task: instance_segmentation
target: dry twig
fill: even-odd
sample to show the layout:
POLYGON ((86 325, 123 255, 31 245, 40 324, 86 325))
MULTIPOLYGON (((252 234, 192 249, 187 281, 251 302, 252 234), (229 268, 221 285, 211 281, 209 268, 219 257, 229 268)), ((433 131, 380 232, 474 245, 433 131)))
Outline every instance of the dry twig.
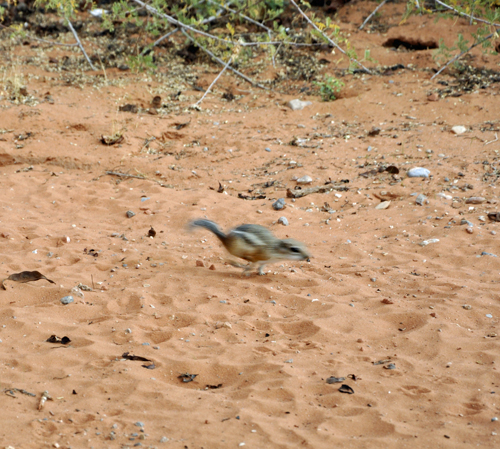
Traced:
POLYGON ((83 46, 70 20, 66 17, 66 21, 68 25, 68 26, 72 32, 74 37, 77 42, 77 44, 84 55, 91 68, 95 71, 97 70, 92 63, 83 46))
POLYGON ((353 62, 363 69, 366 72, 370 74, 370 70, 367 68, 356 59, 348 55, 346 51, 345 51, 334 41, 317 27, 301 9, 294 0, 289 0, 296 8, 299 12, 306 20, 308 22, 312 25, 314 29, 320 33, 327 41, 342 53, 348 57, 351 62, 353 62))
POLYGON ((367 17, 363 23, 359 28, 359 30, 362 30, 364 27, 371 19, 377 12, 388 0, 384 0, 383 2, 379 4, 371 14, 367 17))

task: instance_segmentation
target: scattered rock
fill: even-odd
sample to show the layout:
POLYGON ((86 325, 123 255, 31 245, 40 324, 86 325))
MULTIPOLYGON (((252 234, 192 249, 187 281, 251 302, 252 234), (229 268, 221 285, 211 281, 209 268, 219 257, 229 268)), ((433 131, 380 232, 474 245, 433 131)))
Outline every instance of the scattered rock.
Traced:
POLYGON ((439 242, 439 239, 428 239, 430 240, 425 240, 420 243, 420 246, 426 246, 431 243, 434 243, 439 242))
POLYGON ((452 126, 451 130, 454 134, 459 135, 460 135, 466 132, 467 129, 464 126, 458 125, 453 127, 452 126))
POLYGON ((278 219, 278 223, 282 224, 284 226, 288 226, 289 224, 289 223, 286 217, 283 216, 278 219))
POLYGON ((436 195, 439 199, 440 198, 448 200, 452 200, 454 198, 450 195, 446 194, 442 192, 441 192, 436 195))
POLYGON ((388 201, 384 201, 378 204, 378 205, 374 208, 379 210, 386 209, 390 206, 391 202, 389 199, 388 201))
POLYGON ((467 233, 472 234, 473 234, 474 230, 472 227, 467 227, 466 230, 467 233))
POLYGON ((285 200, 284 198, 279 198, 279 199, 275 201, 272 205, 273 209, 277 211, 280 210, 284 209, 286 205, 285 200))
POLYGON ((420 177, 427 178, 430 176, 430 172, 428 169, 421 167, 416 167, 409 169, 407 173, 407 176, 412 178, 415 177, 420 177))
POLYGON ((196 260, 196 267, 203 267, 205 266, 203 261, 201 260, 196 260))
POLYGON ((393 304, 395 303, 391 300, 386 298, 382 300, 381 303, 386 304, 393 304))
POLYGON ((301 177, 296 180, 297 184, 308 184, 312 183, 313 180, 311 176, 306 175, 302 177, 301 177))
POLYGON ((289 101, 286 105, 291 109, 294 111, 298 110, 302 110, 303 108, 307 106, 312 105, 312 102, 308 101, 302 101, 298 99, 294 99, 294 100, 289 101))
POLYGON ((464 304, 462 307, 467 310, 471 310, 472 308, 472 306, 467 304, 464 304))
POLYGON ((60 300, 62 304, 66 305, 74 302, 74 300, 73 296, 65 296, 60 300))
POLYGON ((481 254, 481 256, 488 256, 497 257, 497 255, 495 254, 483 251, 481 254))
POLYGON ((427 96, 427 100, 430 101, 438 101, 439 99, 439 95, 435 92, 427 96))
POLYGON ((488 218, 493 221, 500 222, 500 212, 490 212, 492 213, 488 213, 488 218))
POLYGON ((131 218, 135 216, 136 214, 133 212, 129 210, 129 211, 126 212, 126 214, 127 218, 131 218))
POLYGON ((485 202, 486 200, 485 198, 481 197, 470 197, 465 201, 467 205, 468 204, 480 204, 485 202))
POLYGON ((336 377, 332 376, 328 378, 327 377, 326 382, 329 384, 340 383, 344 381, 345 381, 346 378, 344 377, 336 377))
POLYGON ((209 268, 209 270, 215 271, 216 269, 215 265, 213 263, 209 268))
POLYGON ((422 206, 427 198, 424 194, 419 194, 416 199, 415 201, 418 205, 422 206))
POLYGON ((474 224, 467 220, 466 219, 462 219, 461 221, 461 225, 467 225, 467 226, 472 228, 473 226, 474 228, 474 224))

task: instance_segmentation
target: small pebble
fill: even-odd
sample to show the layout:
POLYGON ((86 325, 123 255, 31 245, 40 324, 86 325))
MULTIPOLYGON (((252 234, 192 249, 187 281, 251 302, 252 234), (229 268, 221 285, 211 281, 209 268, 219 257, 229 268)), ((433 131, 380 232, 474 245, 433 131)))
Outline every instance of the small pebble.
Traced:
POLYGON ((472 227, 467 227, 466 230, 467 233, 472 234, 473 234, 474 230, 472 227))
POLYGON ((408 170, 407 175, 409 177, 422 177, 427 178, 430 176, 430 172, 428 169, 420 167, 415 167, 408 170))
POLYGON ((485 202, 486 200, 485 198, 481 197, 470 197, 465 201, 467 205, 468 204, 481 204, 485 202))
POLYGON ((128 329, 125 329, 125 333, 128 334, 132 333, 132 330, 130 328, 126 328, 128 329))
POLYGON ((495 255, 495 254, 483 251, 481 254, 481 256, 488 256, 497 257, 497 255, 495 255))
POLYGON ((390 363, 390 364, 384 366, 384 369, 392 370, 396 369, 396 365, 394 363, 390 363))
POLYGON ((493 318, 492 314, 486 314, 485 316, 488 318, 493 318))
POLYGON ((165 436, 164 436, 158 441, 161 443, 165 443, 169 441, 169 440, 170 439, 165 436))
POLYGON ((498 417, 495 417, 491 418, 491 421, 494 422, 498 421, 498 417))
POLYGON ((454 198, 450 195, 448 195, 442 192, 441 192, 436 195, 438 198, 442 198, 447 200, 451 200, 454 198))
POLYGON ((271 149, 267 147, 265 149, 266 152, 271 152, 271 149))
POLYGON ((289 364, 293 363, 293 359, 288 359, 290 360, 287 360, 283 363, 291 363, 289 364))
POLYGON ((126 212, 126 216, 129 218, 131 218, 136 215, 135 213, 129 210, 129 211, 126 212))
POLYGON ((472 308, 472 306, 467 304, 464 304, 462 307, 467 310, 471 310, 472 308))
POLYGON ((144 423, 142 422, 137 422, 134 424, 138 427, 144 427, 144 423))
POLYGON ((461 221, 461 225, 467 225, 467 226, 472 228, 473 227, 474 227, 473 223, 472 223, 469 221, 465 219, 462 219, 461 221))
POLYGON ((466 128, 464 126, 458 125, 453 127, 452 126, 451 130, 454 134, 459 135, 460 135, 466 132, 466 128))
POLYGON ((312 183, 313 180, 311 176, 306 175, 302 177, 301 177, 296 180, 297 184, 308 184, 312 183))
POLYGON ((65 297, 61 298, 61 303, 65 305, 69 304, 73 302, 74 302, 74 300, 73 296, 63 296, 65 297))
POLYGON ((422 206, 424 202, 427 198, 424 194, 419 194, 416 199, 415 201, 416 203, 417 204, 422 206))
POLYGON ((283 198, 279 198, 279 199, 275 201, 272 205, 273 209, 277 211, 280 210, 281 210, 286 206, 285 199, 283 198))
POLYGON ((286 217, 283 216, 278 219, 278 223, 282 224, 284 226, 288 226, 289 224, 289 223, 286 217))
POLYGON ((435 243, 439 242, 439 239, 428 239, 430 240, 425 240, 420 243, 420 246, 426 246, 431 243, 435 243))
POLYGON ((286 105, 291 109, 294 111, 303 109, 303 108, 307 106, 312 105, 312 102, 308 101, 302 101, 298 99, 294 99, 294 100, 289 101, 286 105))

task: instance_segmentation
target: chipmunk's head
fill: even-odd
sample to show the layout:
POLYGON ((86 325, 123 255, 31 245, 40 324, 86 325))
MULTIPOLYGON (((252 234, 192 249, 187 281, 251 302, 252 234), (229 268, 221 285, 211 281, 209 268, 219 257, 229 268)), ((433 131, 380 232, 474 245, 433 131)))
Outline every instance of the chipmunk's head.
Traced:
POLYGON ((280 241, 279 247, 277 249, 283 259, 296 260, 305 260, 309 262, 311 256, 306 247, 303 243, 297 241, 292 239, 286 239, 280 241))

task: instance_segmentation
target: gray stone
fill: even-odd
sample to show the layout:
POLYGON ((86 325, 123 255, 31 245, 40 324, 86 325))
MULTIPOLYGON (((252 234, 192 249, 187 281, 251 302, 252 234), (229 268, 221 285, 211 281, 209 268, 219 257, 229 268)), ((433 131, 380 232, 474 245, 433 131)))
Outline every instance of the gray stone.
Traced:
POLYGON ((289 224, 289 223, 286 217, 283 216, 278 219, 278 223, 282 224, 284 226, 288 226, 289 224))
POLYGON ((415 167, 408 170, 407 175, 409 177, 421 177, 428 178, 430 174, 430 172, 428 169, 420 167, 415 167))
POLYGON ((273 209, 277 211, 280 210, 284 209, 286 205, 285 200, 284 198, 281 198, 277 200, 272 204, 273 209))
POLYGON ((74 300, 73 296, 63 296, 65 297, 61 298, 61 303, 65 305, 69 304, 73 302, 74 302, 74 300))
POLYGON ((312 102, 308 101, 302 101, 298 99, 295 99, 290 101, 286 104, 292 111, 304 109, 303 108, 312 104, 312 102))

